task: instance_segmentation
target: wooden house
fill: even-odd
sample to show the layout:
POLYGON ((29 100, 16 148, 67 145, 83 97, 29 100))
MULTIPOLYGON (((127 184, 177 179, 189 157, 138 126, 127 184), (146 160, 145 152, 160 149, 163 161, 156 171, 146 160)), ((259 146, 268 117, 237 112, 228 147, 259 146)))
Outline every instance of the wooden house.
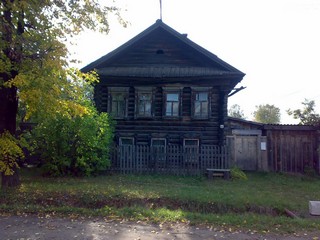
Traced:
POLYGON ((234 91, 236 85, 241 81, 245 74, 230 65, 189 39, 186 34, 179 33, 158 19, 154 24, 118 48, 83 68, 82 71, 87 72, 95 69, 100 77, 100 81, 95 87, 95 102, 98 110, 110 113, 116 121, 115 141, 118 146, 132 146, 139 145, 159 147, 165 150, 167 146, 178 146, 194 148, 196 152, 203 146, 223 146, 225 142, 225 132, 227 124, 227 111, 228 95, 234 91))

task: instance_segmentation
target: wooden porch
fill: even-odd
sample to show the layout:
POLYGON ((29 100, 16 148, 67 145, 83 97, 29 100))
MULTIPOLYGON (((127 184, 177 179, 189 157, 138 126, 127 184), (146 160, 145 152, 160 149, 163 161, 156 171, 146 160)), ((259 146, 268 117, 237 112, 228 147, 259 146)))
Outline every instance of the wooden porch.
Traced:
POLYGON ((206 173, 206 169, 226 169, 230 168, 229 157, 229 151, 227 146, 208 145, 196 146, 182 146, 176 145, 160 146, 138 145, 124 145, 115 147, 111 155, 111 171, 126 174, 161 174, 184 175, 203 175, 206 173))

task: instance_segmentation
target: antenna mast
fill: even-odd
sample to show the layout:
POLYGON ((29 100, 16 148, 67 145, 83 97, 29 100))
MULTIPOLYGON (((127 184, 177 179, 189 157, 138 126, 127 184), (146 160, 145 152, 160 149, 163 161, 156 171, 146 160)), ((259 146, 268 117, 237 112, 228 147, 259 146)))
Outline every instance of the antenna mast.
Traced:
POLYGON ((162 0, 158 0, 160 1, 160 19, 162 22, 162 0))

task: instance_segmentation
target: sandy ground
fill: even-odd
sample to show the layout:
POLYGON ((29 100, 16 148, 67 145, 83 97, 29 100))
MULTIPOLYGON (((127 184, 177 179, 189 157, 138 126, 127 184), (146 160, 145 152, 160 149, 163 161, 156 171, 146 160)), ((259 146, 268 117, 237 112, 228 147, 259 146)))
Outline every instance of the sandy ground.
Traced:
POLYGON ((236 240, 273 240, 277 239, 292 240, 296 240, 300 239, 307 240, 320 240, 320 231, 316 233, 303 233, 287 235, 279 235, 272 233, 263 234, 249 231, 245 232, 239 230, 235 231, 231 230, 220 230, 208 227, 201 227, 189 226, 185 224, 161 225, 155 225, 138 222, 137 223, 129 222, 110 221, 102 219, 74 219, 50 217, 24 216, 0 216, 0 240, 13 239, 25 240, 30 239, 43 239, 47 240, 54 239, 61 239, 66 240, 70 239, 93 240, 103 239, 122 240, 147 240, 156 239, 167 240, 176 239, 174 240, 182 239, 186 240, 191 239, 199 240, 208 239, 219 240, 223 239, 236 240))

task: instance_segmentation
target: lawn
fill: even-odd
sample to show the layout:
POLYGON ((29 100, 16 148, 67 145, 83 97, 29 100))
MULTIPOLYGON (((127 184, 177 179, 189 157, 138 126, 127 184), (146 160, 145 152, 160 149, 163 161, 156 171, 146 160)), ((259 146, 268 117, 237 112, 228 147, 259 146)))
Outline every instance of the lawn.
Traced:
POLYGON ((111 219, 125 219, 137 221, 160 222, 186 222, 192 224, 207 224, 213 226, 253 229, 260 231, 278 231, 287 232, 320 229, 320 218, 312 217, 308 215, 308 200, 320 200, 320 180, 316 178, 269 173, 248 173, 248 180, 235 180, 227 181, 220 179, 210 181, 205 178, 199 177, 154 176, 146 175, 119 175, 103 176, 92 178, 44 178, 30 171, 22 171, 22 185, 16 190, 0 190, 0 212, 4 213, 23 214, 34 213, 44 215, 48 214, 53 215, 77 217, 84 216, 105 217, 111 219), (285 212, 286 208, 296 214, 299 218, 289 218, 285 212))

